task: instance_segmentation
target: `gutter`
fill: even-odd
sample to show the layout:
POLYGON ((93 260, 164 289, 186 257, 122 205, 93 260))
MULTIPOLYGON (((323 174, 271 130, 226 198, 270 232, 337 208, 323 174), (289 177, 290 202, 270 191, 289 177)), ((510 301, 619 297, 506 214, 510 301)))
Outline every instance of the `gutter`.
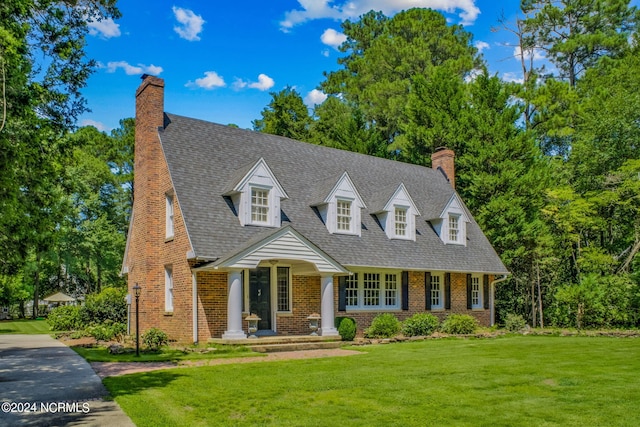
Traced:
POLYGON ((495 322, 495 286, 496 284, 504 281, 508 278, 508 274, 503 274, 502 277, 493 280, 490 284, 490 326, 494 326, 495 322))

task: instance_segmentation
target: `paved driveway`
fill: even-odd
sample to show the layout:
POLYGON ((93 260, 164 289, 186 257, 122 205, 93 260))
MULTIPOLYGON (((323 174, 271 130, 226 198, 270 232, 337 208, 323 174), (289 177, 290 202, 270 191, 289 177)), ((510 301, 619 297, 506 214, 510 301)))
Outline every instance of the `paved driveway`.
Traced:
POLYGON ((114 401, 104 401, 104 397, 108 394, 101 381, 87 362, 68 347, 47 335, 6 335, 0 335, 0 426, 135 426, 114 401))

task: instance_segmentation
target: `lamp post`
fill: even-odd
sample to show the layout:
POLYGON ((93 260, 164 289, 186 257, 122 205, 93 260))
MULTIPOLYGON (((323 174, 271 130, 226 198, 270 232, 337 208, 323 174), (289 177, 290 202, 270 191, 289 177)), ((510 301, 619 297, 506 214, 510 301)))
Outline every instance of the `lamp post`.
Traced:
POLYGON ((141 287, 140 287, 137 282, 133 288, 133 289, 135 297, 136 307, 135 306, 136 314, 136 357, 140 357, 139 348, 139 299, 141 287))

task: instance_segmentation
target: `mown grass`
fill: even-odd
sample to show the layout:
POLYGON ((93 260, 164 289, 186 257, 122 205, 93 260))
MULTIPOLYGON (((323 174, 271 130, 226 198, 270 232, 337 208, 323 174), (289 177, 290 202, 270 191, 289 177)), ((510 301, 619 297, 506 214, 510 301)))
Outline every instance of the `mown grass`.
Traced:
POLYGON ((255 363, 168 370, 108 378, 103 381, 113 397, 138 426, 277 425, 294 426, 414 426, 437 425, 474 426, 633 426, 640 420, 640 341, 632 338, 621 339, 596 337, 510 336, 496 339, 435 340, 374 346, 367 347, 365 353, 356 356, 266 363, 255 363))
POLYGON ((237 347, 227 346, 219 348, 214 351, 206 353, 196 352, 186 352, 181 349, 171 348, 164 348, 156 352, 150 352, 141 350, 140 356, 136 356, 135 353, 111 354, 107 347, 100 346, 96 347, 88 347, 72 346, 71 348, 79 354, 89 362, 154 362, 171 361, 175 362, 183 360, 197 360, 218 358, 259 356, 259 354, 250 352, 246 347, 237 347))
POLYGON ((19 319, 21 320, 6 320, 0 321, 0 334, 50 334, 51 332, 47 321, 43 319, 33 320, 19 319))

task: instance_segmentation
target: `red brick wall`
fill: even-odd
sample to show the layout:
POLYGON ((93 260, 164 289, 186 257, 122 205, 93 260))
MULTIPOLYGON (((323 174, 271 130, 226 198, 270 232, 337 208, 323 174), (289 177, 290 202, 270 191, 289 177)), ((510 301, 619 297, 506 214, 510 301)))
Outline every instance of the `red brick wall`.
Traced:
POLYGON ((313 313, 320 313, 321 309, 321 296, 320 277, 304 276, 293 275, 292 282, 292 314, 284 313, 277 315, 277 328, 278 334, 287 335, 306 335, 310 334, 308 316, 313 313))

